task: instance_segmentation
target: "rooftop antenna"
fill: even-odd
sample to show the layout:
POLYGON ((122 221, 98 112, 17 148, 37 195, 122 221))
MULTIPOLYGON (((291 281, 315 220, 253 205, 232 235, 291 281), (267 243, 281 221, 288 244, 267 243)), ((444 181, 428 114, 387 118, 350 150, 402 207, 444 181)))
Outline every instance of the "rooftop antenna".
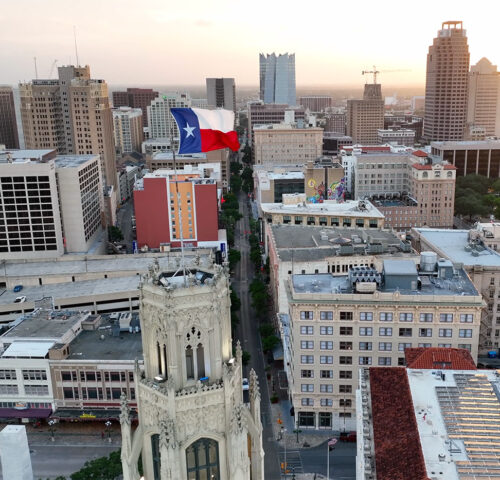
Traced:
POLYGON ((73 26, 74 40, 75 47, 76 61, 76 66, 79 66, 79 60, 77 44, 76 33, 76 26, 73 26))
POLYGON ((34 57, 33 58, 34 62, 35 74, 35 79, 38 79, 37 61, 36 55, 35 57, 34 57))

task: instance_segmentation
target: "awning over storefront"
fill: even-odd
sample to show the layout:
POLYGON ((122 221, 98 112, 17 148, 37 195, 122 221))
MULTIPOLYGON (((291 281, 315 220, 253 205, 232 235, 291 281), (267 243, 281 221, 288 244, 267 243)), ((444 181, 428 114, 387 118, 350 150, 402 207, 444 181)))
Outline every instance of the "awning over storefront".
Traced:
POLYGON ((0 408, 0 418, 46 418, 50 416, 52 412, 52 409, 42 409, 32 408, 26 409, 4 408, 0 408))
MULTIPOLYGON (((82 411, 81 409, 59 409, 52 414, 51 418, 62 420, 79 421, 91 421, 114 420, 119 420, 120 413, 120 409, 86 409, 82 411)), ((131 409, 130 415, 133 420, 138 416, 135 411, 131 409)))

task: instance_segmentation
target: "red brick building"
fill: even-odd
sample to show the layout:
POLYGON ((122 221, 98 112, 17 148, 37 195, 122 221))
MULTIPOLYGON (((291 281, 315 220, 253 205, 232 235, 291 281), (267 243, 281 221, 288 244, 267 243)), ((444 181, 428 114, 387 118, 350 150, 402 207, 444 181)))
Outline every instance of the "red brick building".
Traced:
POLYGON ((148 122, 147 107, 150 105, 151 101, 158 97, 160 94, 152 89, 136 88, 127 88, 127 91, 117 91, 113 92, 113 106, 116 108, 123 106, 127 106, 133 108, 141 108, 142 112, 142 119, 143 127, 148 127, 148 122))

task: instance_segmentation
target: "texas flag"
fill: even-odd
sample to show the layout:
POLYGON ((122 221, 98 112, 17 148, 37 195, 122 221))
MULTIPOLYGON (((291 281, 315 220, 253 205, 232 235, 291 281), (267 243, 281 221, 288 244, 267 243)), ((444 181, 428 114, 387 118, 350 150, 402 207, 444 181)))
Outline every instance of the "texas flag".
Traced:
POLYGON ((234 112, 222 109, 212 110, 193 108, 172 108, 171 112, 178 126, 180 134, 180 139, 179 154, 205 152, 225 148, 229 148, 234 151, 239 150, 240 146, 234 126, 234 112))

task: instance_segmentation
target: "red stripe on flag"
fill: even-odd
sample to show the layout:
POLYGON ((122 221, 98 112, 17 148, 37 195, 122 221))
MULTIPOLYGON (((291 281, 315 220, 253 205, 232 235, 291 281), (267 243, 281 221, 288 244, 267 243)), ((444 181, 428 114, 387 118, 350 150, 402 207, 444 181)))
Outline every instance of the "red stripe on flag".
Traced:
POLYGON ((201 151, 204 152, 225 148, 229 148, 234 151, 239 150, 240 146, 237 135, 236 131, 231 131, 226 133, 216 130, 204 129, 200 129, 201 141, 201 151))

